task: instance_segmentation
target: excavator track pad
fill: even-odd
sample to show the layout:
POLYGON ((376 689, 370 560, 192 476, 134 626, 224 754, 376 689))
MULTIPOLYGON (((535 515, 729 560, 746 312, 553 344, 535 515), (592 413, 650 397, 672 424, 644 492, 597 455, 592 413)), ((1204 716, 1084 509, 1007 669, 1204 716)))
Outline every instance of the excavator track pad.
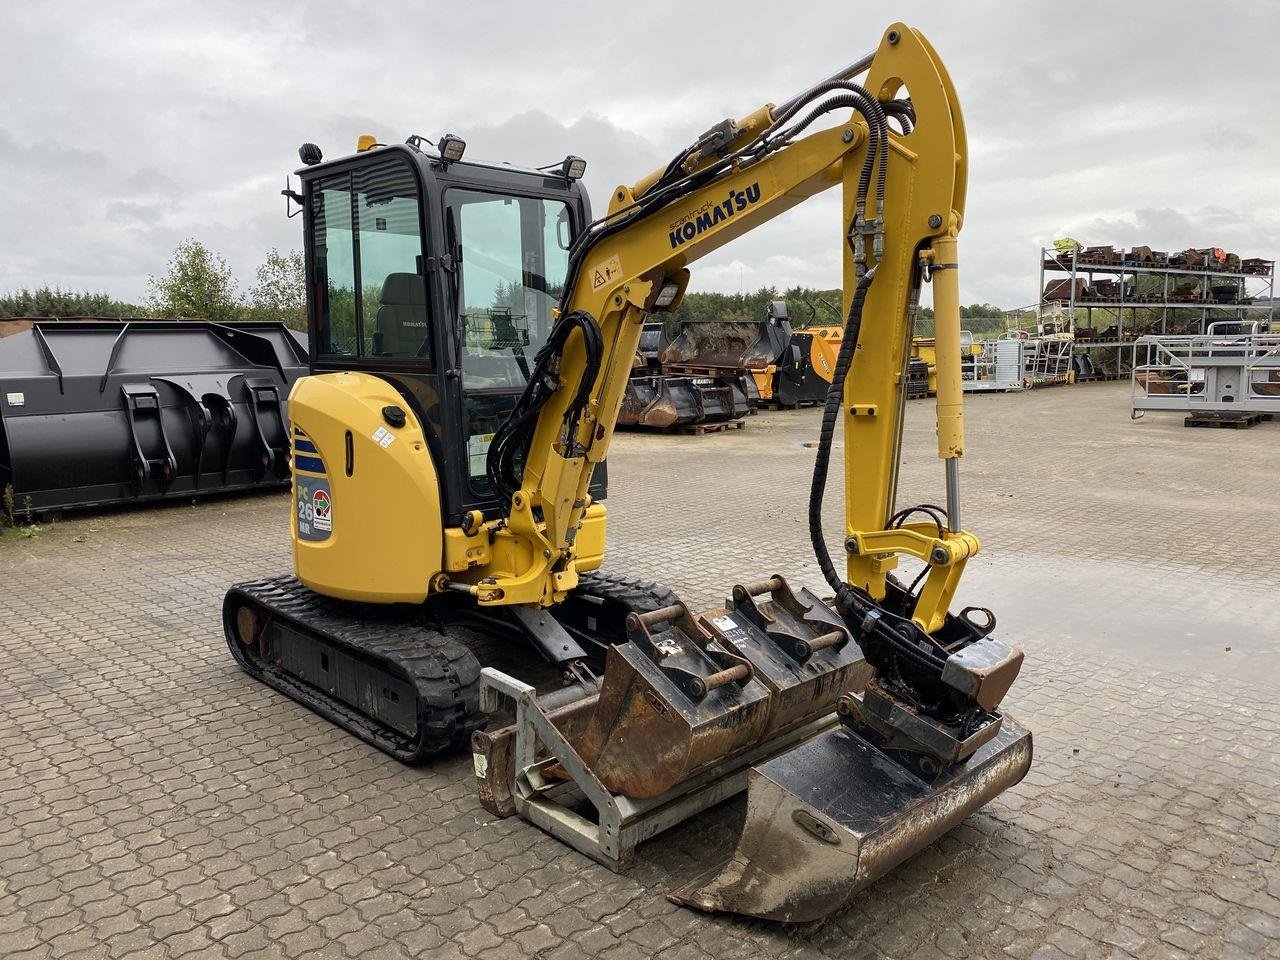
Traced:
POLYGON ((465 743, 484 717, 478 712, 479 663, 466 642, 476 635, 464 627, 449 626, 447 633, 424 619, 420 608, 357 604, 319 596, 288 575, 236 585, 224 598, 223 616, 228 645, 234 658, 246 672, 405 763, 418 763, 465 743))
MULTIPOLYGON (((524 642, 517 624, 460 618, 458 610, 442 606, 364 604, 333 599, 311 591, 292 576, 280 576, 233 586, 224 598, 223 617, 226 639, 233 658, 246 672, 404 763, 420 763, 465 745, 486 720, 478 704, 481 663, 504 645, 524 642)), ((672 604, 676 596, 660 584, 596 572, 582 576, 579 587, 555 611, 565 629, 595 651, 624 639, 626 615, 672 604)))

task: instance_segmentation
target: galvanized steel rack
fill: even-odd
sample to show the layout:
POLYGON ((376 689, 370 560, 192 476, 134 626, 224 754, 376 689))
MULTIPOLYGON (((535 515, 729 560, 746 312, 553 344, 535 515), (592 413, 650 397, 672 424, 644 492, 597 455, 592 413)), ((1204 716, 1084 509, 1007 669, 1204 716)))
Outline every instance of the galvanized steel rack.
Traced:
POLYGON ((1123 250, 1091 248, 1061 252, 1053 248, 1041 248, 1040 264, 1041 316, 1056 309, 1062 312, 1075 339, 1072 362, 1078 379, 1110 379, 1130 376, 1135 363, 1135 343, 1144 336, 1204 336, 1211 324, 1231 321, 1242 324, 1252 321, 1269 327, 1274 316, 1274 261, 1258 258, 1243 259, 1228 255, 1227 264, 1221 264, 1210 254, 1197 266, 1172 265, 1170 256, 1139 247, 1123 250))

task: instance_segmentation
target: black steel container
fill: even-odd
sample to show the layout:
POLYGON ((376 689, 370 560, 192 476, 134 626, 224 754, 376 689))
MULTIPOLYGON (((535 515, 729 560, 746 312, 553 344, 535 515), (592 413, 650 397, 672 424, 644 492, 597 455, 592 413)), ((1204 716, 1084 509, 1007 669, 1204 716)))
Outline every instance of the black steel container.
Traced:
POLYGON ((202 321, 34 321, 29 328, 0 339, 0 489, 11 488, 15 509, 37 511, 164 499, 288 483, 290 468, 286 399, 294 381, 309 371, 304 339, 280 323, 260 322, 226 325, 202 321))

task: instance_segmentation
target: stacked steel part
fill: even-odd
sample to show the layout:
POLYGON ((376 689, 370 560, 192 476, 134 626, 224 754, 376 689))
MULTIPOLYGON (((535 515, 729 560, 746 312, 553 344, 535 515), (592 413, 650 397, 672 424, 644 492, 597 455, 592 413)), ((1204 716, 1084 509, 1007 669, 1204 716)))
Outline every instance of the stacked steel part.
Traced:
POLYGON ((737 378, 683 376, 661 374, 652 376, 633 378, 629 381, 619 417, 619 425, 665 429, 738 420, 750 411, 750 398, 745 384, 737 378))
POLYGON ((664 372, 663 356, 671 345, 663 321, 645 323, 619 416, 619 425, 663 429, 734 420, 749 412, 745 386, 735 378, 684 375, 664 372))
POLYGON ((290 449, 285 402, 295 380, 307 372, 307 352, 299 336, 280 323, 260 322, 226 325, 201 321, 33 321, 0 340, 0 488, 10 488, 17 509, 36 511, 155 500, 286 484, 290 473, 290 449))
POLYGON ((619 418, 619 424, 663 429, 736 420, 744 416, 761 396, 760 380, 770 383, 778 363, 790 347, 792 335, 784 302, 773 303, 763 321, 697 321, 685 323, 674 341, 667 342, 663 324, 646 322, 619 418))
POLYGON ((669 347, 671 342, 666 332, 665 321, 649 321, 644 323, 637 351, 636 361, 633 367, 633 375, 645 374, 650 375, 660 374, 662 370, 662 353, 669 347))

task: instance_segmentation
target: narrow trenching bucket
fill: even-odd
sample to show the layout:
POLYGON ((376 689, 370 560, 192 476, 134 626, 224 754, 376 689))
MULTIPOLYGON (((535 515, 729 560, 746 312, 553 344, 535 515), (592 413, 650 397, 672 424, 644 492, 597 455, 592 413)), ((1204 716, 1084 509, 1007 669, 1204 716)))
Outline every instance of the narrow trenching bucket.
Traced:
POLYGON ((721 911, 785 922, 805 922, 821 919, 846 906, 858 892, 931 843, 1026 775, 1032 760, 1031 734, 1006 717, 998 733, 965 761, 929 781, 899 763, 844 724, 749 769, 746 822, 730 859, 668 895, 674 902, 706 911, 721 911))
POLYGON ((308 372, 307 350, 299 337, 280 323, 259 322, 225 325, 202 321, 39 321, 0 340, 0 488, 11 487, 15 509, 36 511, 161 499, 285 484, 291 473, 286 401, 294 380, 308 372))

